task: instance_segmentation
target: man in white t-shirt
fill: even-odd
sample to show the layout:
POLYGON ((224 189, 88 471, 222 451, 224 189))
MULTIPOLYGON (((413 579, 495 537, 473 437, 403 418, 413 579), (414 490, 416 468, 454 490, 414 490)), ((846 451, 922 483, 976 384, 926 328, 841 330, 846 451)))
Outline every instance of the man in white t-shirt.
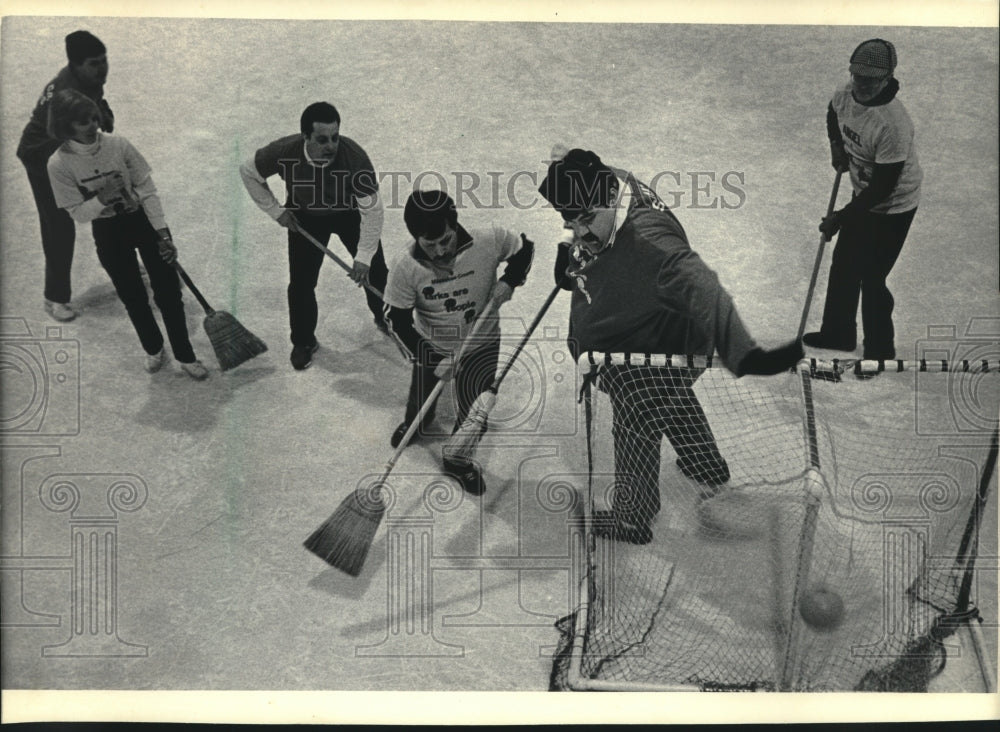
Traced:
POLYGON ((922 174, 915 147, 913 123, 898 96, 899 82, 892 76, 898 60, 893 43, 877 38, 860 43, 850 58, 851 81, 836 91, 828 107, 827 122, 833 168, 841 172, 849 172, 853 189, 852 202, 822 220, 819 228, 829 239, 840 231, 832 260, 821 331, 804 334, 803 343, 812 347, 854 351, 857 339, 856 315, 860 297, 864 335, 863 359, 895 359, 893 312, 894 300, 885 282, 904 244, 919 203, 922 174))
MULTIPOLYGON (((468 231, 458 223, 455 202, 442 191, 415 191, 404 207, 404 221, 414 240, 392 263, 384 296, 387 324, 391 334, 413 365, 404 421, 395 429, 390 442, 396 448, 438 380, 455 380, 456 414, 455 430, 461 425, 476 398, 490 386, 497 372, 500 331, 497 319, 488 317, 456 365, 455 359, 463 342, 491 298, 498 308, 510 299, 514 288, 523 284, 532 264, 534 245, 529 239, 496 226, 468 231), (507 262, 503 275, 497 278, 498 266, 507 262)), ((445 470, 455 475, 466 491, 479 496, 485 489, 480 471, 473 462, 445 462, 445 470)), ((432 406, 420 427, 426 428, 434 414, 432 406)))

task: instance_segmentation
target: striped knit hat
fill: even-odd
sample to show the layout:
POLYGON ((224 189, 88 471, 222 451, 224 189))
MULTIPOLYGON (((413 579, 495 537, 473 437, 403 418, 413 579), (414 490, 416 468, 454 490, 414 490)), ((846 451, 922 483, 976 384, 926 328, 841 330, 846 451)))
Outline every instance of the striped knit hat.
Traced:
POLYGON ((855 49, 850 58, 849 72, 859 76, 880 78, 891 75, 897 64, 897 58, 896 51, 892 43, 882 39, 878 38, 864 41, 855 49))

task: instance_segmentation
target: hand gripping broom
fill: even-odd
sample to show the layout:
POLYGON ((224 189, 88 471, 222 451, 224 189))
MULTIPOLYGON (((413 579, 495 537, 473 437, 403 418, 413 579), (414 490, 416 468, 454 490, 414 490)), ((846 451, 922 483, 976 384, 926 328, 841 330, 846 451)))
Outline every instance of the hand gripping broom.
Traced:
POLYGON ((222 371, 226 371, 239 365, 268 350, 266 344, 242 325, 228 312, 214 310, 194 284, 179 262, 175 260, 174 266, 183 281, 207 313, 203 322, 204 329, 210 341, 222 371))
POLYGON ((442 450, 444 460, 465 463, 469 462, 487 428, 487 420, 496 402, 498 390, 503 380, 560 290, 560 285, 556 284, 510 357, 489 388, 477 397, 461 426, 446 442, 442 450))
MULTIPOLYGON (((330 258, 348 273, 352 273, 354 269, 328 248, 320 242, 306 230, 300 227, 296 231, 330 258)), ((364 287, 383 300, 383 293, 372 285, 366 282, 364 287)))
MULTIPOLYGON (((441 379, 425 400, 378 479, 373 483, 358 487, 344 499, 331 516, 305 540, 304 546, 332 566, 356 578, 360 574, 375 534, 385 512, 381 491, 398 458, 409 442, 446 383, 441 379)), ((460 348, 454 362, 457 367, 468 344, 474 340, 481 327, 495 307, 495 303, 492 299, 478 318, 460 348)))

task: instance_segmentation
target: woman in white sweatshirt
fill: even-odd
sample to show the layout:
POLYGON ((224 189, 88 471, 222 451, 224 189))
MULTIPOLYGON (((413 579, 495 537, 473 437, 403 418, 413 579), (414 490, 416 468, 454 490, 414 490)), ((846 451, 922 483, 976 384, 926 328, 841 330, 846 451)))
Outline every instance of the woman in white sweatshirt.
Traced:
POLYGON ((178 275, 172 264, 176 259, 177 251, 167 227, 148 163, 125 137, 103 133, 99 129, 100 116, 96 103, 76 90, 62 90, 50 102, 48 125, 49 134, 63 143, 48 161, 48 172, 57 205, 66 210, 77 223, 91 222, 99 260, 109 276, 132 322, 146 355, 146 371, 157 372, 165 362, 164 339, 152 312, 135 254, 137 249, 148 274, 155 302, 161 314, 174 356, 188 375, 199 380, 208 377, 208 370, 196 359, 187 330, 178 275))

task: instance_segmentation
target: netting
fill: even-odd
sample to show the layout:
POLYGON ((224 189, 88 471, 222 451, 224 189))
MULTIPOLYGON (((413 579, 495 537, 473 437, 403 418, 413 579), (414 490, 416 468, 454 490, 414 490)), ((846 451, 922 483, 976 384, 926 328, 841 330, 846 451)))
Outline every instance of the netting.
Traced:
POLYGON ((795 373, 738 379, 705 359, 587 354, 581 357, 587 425, 588 502, 587 565, 578 612, 560 622, 565 637, 554 664, 552 688, 825 691, 858 690, 922 691, 941 662, 947 637, 962 619, 977 612, 970 603, 969 576, 977 546, 979 518, 995 463, 999 381, 996 364, 859 363, 856 373, 837 365, 803 361, 795 373))

